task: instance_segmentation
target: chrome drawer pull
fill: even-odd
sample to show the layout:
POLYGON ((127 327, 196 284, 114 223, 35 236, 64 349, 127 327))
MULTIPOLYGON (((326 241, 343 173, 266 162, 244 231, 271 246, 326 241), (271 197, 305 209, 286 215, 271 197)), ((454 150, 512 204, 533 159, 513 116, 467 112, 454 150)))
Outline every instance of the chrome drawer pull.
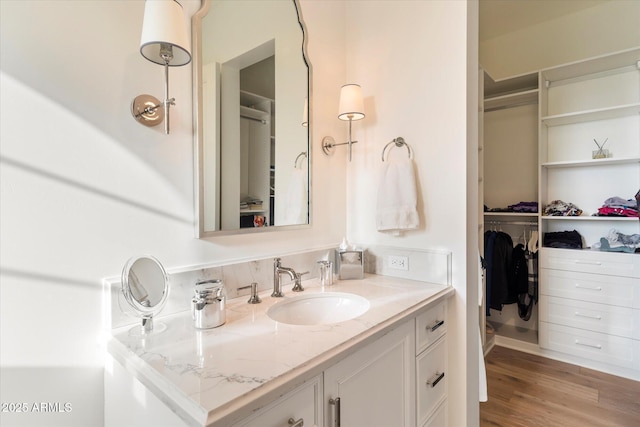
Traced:
POLYGON ((575 340, 575 344, 579 345, 593 348, 598 349, 602 349, 602 345, 598 344, 593 344, 583 343, 578 340, 575 340))
POLYGON ((583 314, 579 312, 575 311, 575 316, 589 318, 597 320, 601 320, 602 318, 602 316, 598 315, 591 315, 583 314))
POLYGON ((426 385, 431 386, 431 388, 433 388, 444 378, 445 374, 444 372, 440 373, 437 373, 430 379, 426 381, 426 385))
POLYGON ((334 426, 336 427, 340 427, 341 423, 340 416, 341 416, 340 411, 340 398, 335 398, 337 399, 329 398, 329 403, 333 409, 333 414, 334 426))
POLYGON ((602 263, 598 261, 587 261, 575 260, 575 263, 578 264, 592 265, 596 265, 598 266, 602 265, 602 263))
POLYGON ((597 291, 602 291, 602 287, 598 286, 596 287, 592 287, 584 286, 578 283, 576 283, 575 286, 576 288, 581 289, 597 291))
POLYGON ((427 326, 426 329, 431 331, 432 332, 436 331, 437 329, 443 325, 444 325, 445 321, 443 320, 439 320, 441 321, 436 320, 434 324, 430 326, 427 326))
POLYGON ((296 421, 292 418, 291 417, 288 421, 288 426, 291 427, 302 427, 304 426, 304 422, 303 418, 300 418, 300 419, 296 421))

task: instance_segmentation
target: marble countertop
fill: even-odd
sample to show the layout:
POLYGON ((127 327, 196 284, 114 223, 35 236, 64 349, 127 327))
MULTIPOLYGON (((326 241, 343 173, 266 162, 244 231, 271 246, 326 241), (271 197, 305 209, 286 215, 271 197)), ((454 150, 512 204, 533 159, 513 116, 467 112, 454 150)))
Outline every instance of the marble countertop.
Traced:
POLYGON ((244 417, 318 374, 342 358, 374 340, 427 306, 453 294, 453 287, 385 276, 367 275, 363 280, 338 281, 323 289, 316 278, 303 282, 306 291, 300 294, 291 292, 291 286, 285 286, 285 299, 321 292, 347 292, 366 297, 370 303, 369 311, 354 319, 330 325, 298 326, 273 321, 266 313, 269 308, 284 298, 271 298, 268 292, 261 294, 262 304, 248 304, 246 297, 227 300, 226 323, 216 329, 195 330, 189 311, 154 319, 157 331, 143 338, 130 332, 131 326, 112 330, 108 345, 110 354, 162 401, 190 425, 209 426, 227 425, 244 417))

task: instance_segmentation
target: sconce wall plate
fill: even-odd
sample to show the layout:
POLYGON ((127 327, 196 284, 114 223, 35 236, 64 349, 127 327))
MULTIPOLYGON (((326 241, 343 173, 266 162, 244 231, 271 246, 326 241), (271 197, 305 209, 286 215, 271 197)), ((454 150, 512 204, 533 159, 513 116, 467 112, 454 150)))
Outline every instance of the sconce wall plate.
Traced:
POLYGON ((162 102, 153 96, 144 94, 135 97, 131 105, 131 111, 136 120, 143 125, 150 127, 160 124, 164 119, 164 109, 162 108, 162 102))

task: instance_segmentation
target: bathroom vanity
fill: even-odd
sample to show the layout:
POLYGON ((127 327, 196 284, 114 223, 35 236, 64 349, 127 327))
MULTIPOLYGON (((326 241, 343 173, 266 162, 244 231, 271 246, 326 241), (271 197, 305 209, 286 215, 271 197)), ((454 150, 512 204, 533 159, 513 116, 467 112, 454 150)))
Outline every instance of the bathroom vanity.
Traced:
POLYGON ((105 425, 262 426, 334 426, 338 417, 342 427, 367 425, 422 426, 446 425, 446 392, 447 388, 446 353, 447 300, 454 292, 451 286, 377 275, 367 275, 361 280, 336 281, 332 286, 322 287, 318 279, 304 281, 305 292, 295 293, 285 286, 285 298, 271 298, 268 292, 261 292, 261 304, 248 304, 245 296, 228 300, 225 325, 214 329, 196 330, 188 311, 158 317, 156 321, 166 326, 162 332, 141 336, 131 332, 130 325, 113 329, 108 341, 109 359, 105 375, 105 425), (274 321, 269 314, 271 306, 322 293, 344 293, 366 298, 370 309, 353 319, 327 324, 318 319, 308 326, 274 321))

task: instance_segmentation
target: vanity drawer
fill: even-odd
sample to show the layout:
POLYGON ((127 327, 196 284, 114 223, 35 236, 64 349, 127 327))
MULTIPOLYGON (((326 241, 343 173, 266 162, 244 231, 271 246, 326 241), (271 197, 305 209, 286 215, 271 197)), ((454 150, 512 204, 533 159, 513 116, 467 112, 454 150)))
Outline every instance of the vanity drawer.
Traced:
POLYGON ((417 408, 418 424, 422 425, 446 397, 447 393, 446 350, 446 338, 442 338, 417 357, 416 362, 417 376, 417 408))
POLYGON ((539 343, 540 347, 608 364, 631 369, 640 369, 640 341, 569 327, 540 321, 539 326, 539 343))
POLYGON ((547 248, 541 248, 540 253, 540 268, 543 269, 547 268, 551 269, 573 271, 616 276, 635 277, 640 277, 640 258, 634 254, 616 253, 591 250, 574 250, 547 248))
POLYGON ((640 310, 636 310, 626 307, 619 307, 575 300, 540 295, 540 320, 546 322, 562 325, 629 338, 640 339, 640 310))
POLYGON ((416 355, 420 354, 423 351, 430 345, 436 341, 446 333, 447 326, 446 321, 446 301, 443 301, 430 308, 423 313, 417 316, 416 321, 416 355))
POLYGON ((640 308, 640 279, 636 278, 615 276, 608 276, 570 271, 544 269, 540 269, 540 293, 546 295, 607 304, 625 307, 640 308))

